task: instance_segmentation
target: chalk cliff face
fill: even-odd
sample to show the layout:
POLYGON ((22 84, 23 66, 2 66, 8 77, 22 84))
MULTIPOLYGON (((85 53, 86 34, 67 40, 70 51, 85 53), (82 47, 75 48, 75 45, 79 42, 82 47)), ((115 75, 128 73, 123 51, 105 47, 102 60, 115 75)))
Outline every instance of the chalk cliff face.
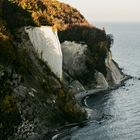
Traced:
POLYGON ((87 45, 83 45, 78 43, 65 41, 65 43, 64 41, 61 45, 63 56, 63 69, 68 72, 71 76, 75 77, 82 74, 86 72, 86 67, 85 63, 86 59, 86 54, 85 54, 87 49, 87 45))
POLYGON ((95 75, 96 82, 97 86, 97 88, 103 88, 107 89, 109 86, 109 84, 103 74, 99 72, 96 72, 95 75))
POLYGON ((107 70, 107 73, 106 78, 109 83, 109 84, 113 85, 114 84, 119 84, 122 80, 124 77, 121 72, 119 67, 118 66, 112 59, 112 55, 110 51, 109 51, 107 55, 107 57, 105 61, 106 66, 107 70))
POLYGON ((57 31, 55 31, 51 28, 53 27, 41 26, 43 27, 26 27, 25 30, 28 34, 31 42, 32 43, 34 48, 37 53, 39 58, 43 60, 43 61, 47 63, 47 64, 50 68, 57 76, 58 78, 62 79, 62 55, 60 43, 57 35, 57 31))
POLYGON ((55 133, 56 129, 63 125, 73 122, 78 122, 87 119, 87 111, 79 105, 74 98, 76 93, 85 91, 85 88, 90 89, 99 87, 105 88, 119 83, 123 77, 116 63, 112 59, 110 49, 113 40, 110 35, 106 35, 105 31, 97 28, 89 24, 83 16, 74 8, 70 6, 54 0, 0 0, 0 135, 2 139, 21 139, 25 137, 29 139, 49 139, 52 133, 55 133))
POLYGON ((98 68, 95 68, 96 71, 90 69, 91 66, 92 68, 92 64, 89 68, 87 65, 87 60, 90 59, 91 59, 92 62, 92 58, 89 58, 91 57, 87 55, 88 47, 87 45, 81 45, 83 44, 67 41, 61 44, 63 55, 63 69, 75 79, 75 77, 76 79, 83 83, 85 79, 82 78, 88 76, 88 74, 90 75, 90 82, 85 83, 83 86, 88 89, 90 88, 90 89, 94 87, 103 88, 107 88, 114 85, 121 84, 119 83, 123 80, 124 76, 120 70, 120 69, 113 59, 112 60, 112 55, 110 50, 107 51, 106 56, 104 59, 104 64, 106 65, 102 68, 106 70, 106 74, 102 73, 98 68))

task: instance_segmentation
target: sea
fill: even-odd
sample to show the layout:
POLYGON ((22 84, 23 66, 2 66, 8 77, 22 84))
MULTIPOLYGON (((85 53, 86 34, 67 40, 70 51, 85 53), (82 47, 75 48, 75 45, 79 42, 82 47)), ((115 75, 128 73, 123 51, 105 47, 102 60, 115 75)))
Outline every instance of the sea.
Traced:
POLYGON ((111 49, 113 58, 119 65, 122 69, 124 73, 133 77, 133 78, 126 81, 124 86, 119 87, 118 89, 103 93, 90 96, 86 101, 89 108, 98 110, 106 116, 99 120, 91 120, 81 127, 77 128, 73 133, 61 139, 66 140, 140 140, 140 23, 99 23, 95 23, 96 27, 102 28, 104 27, 107 34, 112 34, 114 37, 114 44, 111 49))

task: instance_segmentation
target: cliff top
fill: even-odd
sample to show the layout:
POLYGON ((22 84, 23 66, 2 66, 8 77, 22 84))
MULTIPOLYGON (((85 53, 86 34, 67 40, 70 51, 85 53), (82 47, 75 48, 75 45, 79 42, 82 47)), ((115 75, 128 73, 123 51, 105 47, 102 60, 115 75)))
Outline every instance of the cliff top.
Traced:
POLYGON ((88 23, 81 13, 80 12, 74 8, 68 5, 61 2, 59 2, 55 0, 1 0, 0 5, 0 6, 2 10, 0 11, 2 16, 6 19, 11 27, 19 27, 27 25, 33 25, 37 26, 46 25, 53 26, 58 29, 61 30, 62 30, 69 26, 70 25, 81 24, 88 25, 88 23))

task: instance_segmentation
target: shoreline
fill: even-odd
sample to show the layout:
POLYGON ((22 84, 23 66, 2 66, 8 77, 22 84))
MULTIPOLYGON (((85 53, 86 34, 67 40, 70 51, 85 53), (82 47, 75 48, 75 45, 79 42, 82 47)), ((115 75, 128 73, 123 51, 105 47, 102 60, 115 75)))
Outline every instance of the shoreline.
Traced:
POLYGON ((124 77, 120 82, 120 83, 107 88, 101 87, 102 88, 97 88, 93 89, 78 93, 75 95, 75 98, 78 103, 81 103, 79 104, 83 106, 84 105, 82 101, 88 96, 93 95, 104 92, 114 90, 122 86, 124 86, 124 82, 128 80, 134 78, 132 76, 128 75, 124 75, 124 77))
MULTIPOLYGON (((120 82, 120 83, 111 87, 107 88, 97 88, 85 91, 86 92, 81 92, 75 95, 75 99, 81 106, 82 107, 86 110, 88 118, 87 116, 87 119, 81 122, 68 124, 69 125, 65 125, 57 129, 58 130, 57 132, 59 133, 54 132, 57 133, 51 137, 51 140, 59 140, 59 139, 64 137, 69 134, 73 132, 81 126, 79 125, 83 125, 92 119, 93 118, 89 118, 92 116, 90 116, 93 111, 94 114, 94 110, 89 108, 84 102, 86 102, 85 99, 90 96, 92 95, 101 94, 105 92, 110 92, 110 91, 118 89, 120 87, 125 85, 125 83, 124 82, 128 80, 133 78, 132 76, 128 75, 124 75, 124 77, 120 82)), ((101 119, 104 116, 100 116, 101 119)))

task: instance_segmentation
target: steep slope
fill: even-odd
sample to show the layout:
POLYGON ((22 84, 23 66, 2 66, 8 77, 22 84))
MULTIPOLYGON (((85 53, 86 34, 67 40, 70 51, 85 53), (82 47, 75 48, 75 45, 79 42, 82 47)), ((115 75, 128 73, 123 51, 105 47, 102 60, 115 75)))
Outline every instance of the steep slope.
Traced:
MULTIPOLYGON (((35 19, 37 18, 32 18, 31 13, 26 8, 24 9, 25 4, 21 3, 16 3, 13 1, 1 0, 0 3, 1 10, 0 13, 0 125, 1 123, 0 131, 0 135, 2 139, 22 139, 22 137, 36 137, 44 139, 45 137, 49 137, 50 132, 53 132, 56 128, 66 124, 68 122, 76 122, 81 120, 86 119, 86 114, 85 110, 80 107, 76 102, 73 97, 73 93, 68 89, 68 85, 63 83, 52 73, 50 69, 36 54, 31 48, 31 43, 27 34, 22 27, 32 25, 36 26, 45 25, 38 19, 39 23, 35 19)), ((53 4, 54 1, 48 1, 48 4, 53 4)), ((32 4, 37 4, 37 1, 33 1, 32 4)), ((38 11, 34 12, 34 14, 39 12, 40 8, 38 11)), ((15 2, 21 2, 20 0, 15 2)), ((41 3, 43 1, 38 1, 41 3)), ((52 23, 56 21, 51 21, 52 23)))
MULTIPOLYGON (((100 83, 99 79, 109 80, 109 84, 117 84, 113 80, 112 76, 119 73, 109 74, 114 69, 117 71, 115 62, 110 70, 112 63, 112 58, 106 59, 110 51, 110 47, 113 41, 110 35, 106 35, 104 30, 97 29, 96 27, 91 26, 81 14, 75 8, 55 0, 0 0, 0 135, 2 139, 20 139, 24 138, 39 139, 49 139, 52 133, 55 133, 56 129, 63 125, 73 122, 78 122, 87 119, 87 112, 76 101, 74 97, 76 93, 71 88, 70 84, 74 81, 74 86, 82 86, 79 82, 73 80, 79 80, 85 87, 92 88, 98 83, 100 83), (65 65, 64 64, 63 71, 64 80, 60 81, 59 77, 55 72, 57 65, 53 68, 45 61, 49 59, 47 56, 44 60, 42 56, 47 50, 47 45, 49 49, 49 43, 44 36, 48 33, 49 40, 53 40, 51 34, 58 30, 59 39, 62 44, 63 57, 65 65), (38 38, 32 40, 30 33, 32 32, 26 30, 27 28, 32 29, 39 29, 37 32, 38 38), (39 34, 38 32, 44 27, 41 26, 51 26, 50 33, 45 30, 39 34), (67 66, 72 62, 74 66, 79 65, 80 69, 75 69, 67 66), (100 78, 96 78, 95 73, 100 71, 100 78), (40 37, 46 40, 41 41, 40 37), (40 44, 46 42, 44 46, 40 44), (80 53, 80 57, 76 55, 80 53), (70 63, 66 63, 68 59, 70 63), (65 40, 69 45, 67 46, 65 40), (76 47, 74 48, 69 48, 67 47, 76 47)), ((51 49, 54 48, 50 44, 51 49)), ((119 76, 119 80, 121 80, 121 76, 119 76)), ((117 82, 119 81, 115 78, 117 82)))

